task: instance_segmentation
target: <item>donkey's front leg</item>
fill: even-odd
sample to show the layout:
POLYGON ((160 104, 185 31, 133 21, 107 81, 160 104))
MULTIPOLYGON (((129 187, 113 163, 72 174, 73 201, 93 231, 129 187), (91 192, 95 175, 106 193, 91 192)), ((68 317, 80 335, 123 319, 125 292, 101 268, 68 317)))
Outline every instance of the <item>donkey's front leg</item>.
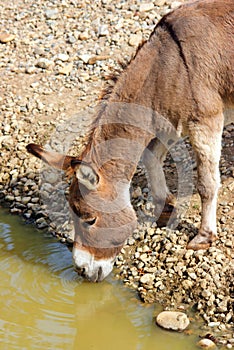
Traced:
POLYGON ((207 124, 203 125, 196 125, 191 132, 191 141, 197 156, 198 182, 197 188, 201 198, 202 207, 201 218, 201 226, 199 232, 188 244, 187 248, 196 250, 209 248, 212 242, 217 239, 216 217, 217 197, 220 184, 219 163, 221 152, 221 142, 223 126, 223 118, 220 117, 211 121, 212 125, 208 126, 207 124))
POLYGON ((152 196, 153 196, 155 207, 155 211, 154 211, 157 222, 158 227, 164 227, 172 223, 176 218, 176 201, 175 197, 171 194, 167 186, 165 177, 163 169, 163 163, 165 158, 168 151, 169 145, 168 148, 157 139, 153 139, 148 146, 144 153, 143 159, 151 185, 152 196))

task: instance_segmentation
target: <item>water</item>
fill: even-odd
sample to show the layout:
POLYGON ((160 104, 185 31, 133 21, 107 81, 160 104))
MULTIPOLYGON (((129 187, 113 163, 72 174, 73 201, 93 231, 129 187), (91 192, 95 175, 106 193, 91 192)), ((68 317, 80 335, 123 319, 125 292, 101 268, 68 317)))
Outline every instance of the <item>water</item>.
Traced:
POLYGON ((116 281, 113 275, 100 284, 93 284, 84 281, 73 271, 71 252, 64 246, 51 237, 40 232, 34 228, 23 223, 19 217, 9 215, 5 210, 1 209, 0 214, 0 350, 32 350, 37 349, 44 350, 67 350, 118 350, 193 350, 197 349, 195 345, 196 340, 195 336, 187 336, 183 334, 165 331, 155 326, 153 318, 156 306, 146 306, 139 301, 136 294, 123 285, 120 281, 116 281))

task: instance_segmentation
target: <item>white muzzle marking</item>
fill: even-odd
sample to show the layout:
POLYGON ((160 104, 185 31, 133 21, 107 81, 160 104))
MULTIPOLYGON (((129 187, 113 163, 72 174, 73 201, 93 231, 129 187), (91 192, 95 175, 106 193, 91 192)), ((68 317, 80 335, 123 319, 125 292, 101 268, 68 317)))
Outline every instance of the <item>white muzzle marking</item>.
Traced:
POLYGON ((88 252, 74 247, 73 250, 73 258, 75 266, 79 273, 89 280, 93 282, 97 282, 101 281, 108 276, 111 272, 113 268, 114 260, 113 258, 107 259, 95 260, 94 256, 92 255, 88 252))

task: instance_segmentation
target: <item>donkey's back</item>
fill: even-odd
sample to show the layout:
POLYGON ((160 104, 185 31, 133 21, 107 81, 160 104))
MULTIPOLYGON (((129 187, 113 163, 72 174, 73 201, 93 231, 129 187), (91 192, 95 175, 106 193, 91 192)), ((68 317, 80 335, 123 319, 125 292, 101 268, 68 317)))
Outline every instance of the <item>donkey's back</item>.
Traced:
POLYGON ((157 71, 161 73, 160 84, 156 84, 157 96, 157 101, 160 101, 160 107, 165 114, 171 113, 171 120, 173 123, 173 117, 181 118, 185 118, 187 123, 191 118, 196 119, 209 117, 220 113, 220 110, 228 109, 234 107, 234 0, 228 0, 219 1, 211 0, 205 0, 186 4, 165 16, 156 27, 150 38, 151 43, 154 44, 159 53, 157 59, 157 71), (160 46, 160 53, 158 50, 160 46))

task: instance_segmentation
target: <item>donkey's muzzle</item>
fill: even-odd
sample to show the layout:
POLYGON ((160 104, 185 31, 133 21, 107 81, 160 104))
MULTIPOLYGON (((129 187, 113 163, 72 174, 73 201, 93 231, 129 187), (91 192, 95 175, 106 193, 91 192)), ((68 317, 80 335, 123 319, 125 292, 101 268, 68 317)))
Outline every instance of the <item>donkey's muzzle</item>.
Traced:
POLYGON ((104 259, 96 260, 93 255, 86 251, 85 250, 74 247, 73 250, 73 258, 76 271, 83 277, 88 280, 92 282, 99 282, 105 279, 111 272, 113 268, 113 265, 114 261, 111 257, 111 259, 104 259))

